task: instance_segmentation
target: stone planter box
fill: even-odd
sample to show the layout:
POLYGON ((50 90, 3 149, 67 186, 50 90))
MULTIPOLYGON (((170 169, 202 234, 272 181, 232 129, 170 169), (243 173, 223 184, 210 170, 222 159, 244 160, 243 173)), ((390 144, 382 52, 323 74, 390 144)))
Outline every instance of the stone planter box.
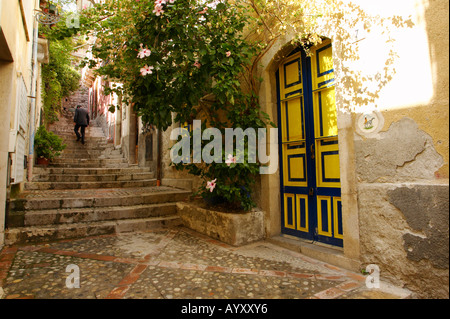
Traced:
POLYGON ((264 212, 260 211, 255 211, 244 213, 226 213, 203 208, 193 203, 181 202, 177 202, 177 208, 178 214, 182 220, 184 226, 205 235, 233 246, 241 246, 256 241, 264 239, 265 235, 264 224, 264 212))

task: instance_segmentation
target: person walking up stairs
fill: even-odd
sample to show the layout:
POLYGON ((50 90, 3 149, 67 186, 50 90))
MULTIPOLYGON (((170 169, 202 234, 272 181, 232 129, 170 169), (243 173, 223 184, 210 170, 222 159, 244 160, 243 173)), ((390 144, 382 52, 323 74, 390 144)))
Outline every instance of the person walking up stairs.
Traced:
POLYGON ((78 142, 81 138, 81 142, 84 146, 85 142, 85 130, 89 125, 90 120, 89 113, 87 109, 81 107, 81 105, 78 105, 76 111, 75 109, 74 121, 75 125, 74 130, 77 137, 78 142), (81 128, 81 134, 78 132, 81 128))
POLYGON ((74 117, 72 112, 65 112, 58 122, 49 129, 61 137, 67 145, 60 157, 53 160, 48 167, 35 165, 33 181, 25 183, 24 190, 10 201, 5 238, 5 244, 43 242, 56 240, 135 231, 141 231, 168 226, 181 225, 181 220, 177 215, 176 202, 187 200, 191 191, 161 186, 157 187, 153 172, 149 169, 131 165, 119 150, 109 143, 101 128, 92 122, 85 132, 87 141, 84 146, 75 140, 73 127, 74 117))

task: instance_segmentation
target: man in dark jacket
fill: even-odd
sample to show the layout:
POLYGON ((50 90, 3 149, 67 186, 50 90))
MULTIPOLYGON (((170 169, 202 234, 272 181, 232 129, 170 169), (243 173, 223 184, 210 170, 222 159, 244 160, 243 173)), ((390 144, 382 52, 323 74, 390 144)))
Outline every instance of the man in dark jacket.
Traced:
POLYGON ((81 105, 78 105, 76 111, 75 109, 75 114, 74 118, 75 126, 74 130, 77 136, 77 141, 81 140, 82 144, 86 143, 85 142, 85 130, 88 125, 89 127, 89 120, 90 122, 89 114, 87 109, 81 107, 81 105), (78 131, 81 127, 81 136, 78 131))

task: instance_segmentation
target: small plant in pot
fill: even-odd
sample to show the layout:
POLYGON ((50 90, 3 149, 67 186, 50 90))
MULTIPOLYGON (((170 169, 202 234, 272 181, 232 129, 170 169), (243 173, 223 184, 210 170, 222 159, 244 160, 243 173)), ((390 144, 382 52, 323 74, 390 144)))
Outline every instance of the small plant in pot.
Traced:
POLYGON ((61 138, 52 132, 47 131, 44 126, 40 126, 37 131, 35 137, 35 147, 37 160, 37 164, 44 165, 48 165, 55 157, 60 155, 62 151, 66 148, 66 144, 64 144, 61 138))

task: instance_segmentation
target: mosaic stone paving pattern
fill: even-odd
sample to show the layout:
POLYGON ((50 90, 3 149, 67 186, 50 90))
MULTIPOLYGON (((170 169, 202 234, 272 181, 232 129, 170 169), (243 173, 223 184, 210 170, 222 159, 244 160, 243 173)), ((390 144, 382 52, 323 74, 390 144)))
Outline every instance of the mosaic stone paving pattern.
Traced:
POLYGON ((4 247, 0 254, 0 297, 6 299, 28 298, 33 299, 318 299, 341 298, 370 298, 370 294, 365 293, 365 277, 324 263, 264 241, 236 248, 181 227, 146 232, 99 236, 81 239, 67 240, 44 244, 4 247))

